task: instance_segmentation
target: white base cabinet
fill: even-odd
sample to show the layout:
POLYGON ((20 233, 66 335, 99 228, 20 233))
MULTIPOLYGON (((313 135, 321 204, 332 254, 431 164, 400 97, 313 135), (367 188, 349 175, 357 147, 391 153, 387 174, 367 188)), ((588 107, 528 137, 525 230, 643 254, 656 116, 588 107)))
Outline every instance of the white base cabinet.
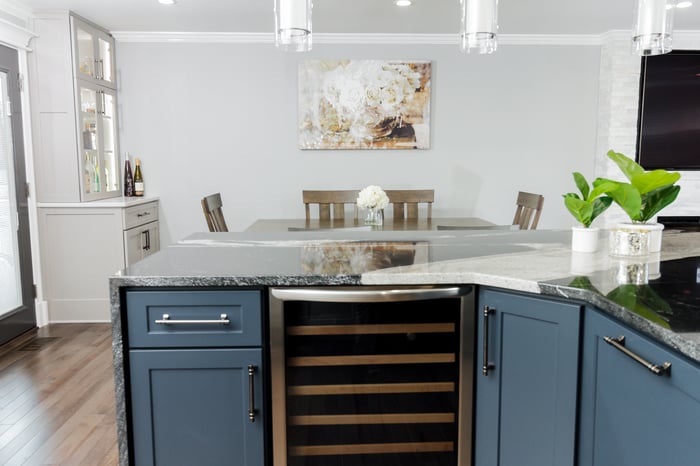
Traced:
POLYGON ((47 303, 50 322, 108 322, 110 318, 109 289, 108 279, 118 271, 159 250, 158 200, 154 198, 132 198, 123 200, 99 201, 84 203, 39 204, 39 220, 43 294, 47 303))

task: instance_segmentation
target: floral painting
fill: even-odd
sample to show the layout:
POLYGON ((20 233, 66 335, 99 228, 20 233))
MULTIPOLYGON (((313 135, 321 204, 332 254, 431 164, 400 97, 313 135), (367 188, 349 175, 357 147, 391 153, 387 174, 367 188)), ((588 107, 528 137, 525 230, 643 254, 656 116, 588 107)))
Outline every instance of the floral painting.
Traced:
POLYGON ((428 262, 428 249, 429 243, 424 241, 336 241, 305 244, 302 249, 302 272, 309 274, 357 274, 390 267, 404 266, 428 262))
POLYGON ((430 109, 431 62, 383 61, 377 60, 306 60, 299 64, 299 144, 301 149, 427 149, 430 145, 429 125, 430 109))

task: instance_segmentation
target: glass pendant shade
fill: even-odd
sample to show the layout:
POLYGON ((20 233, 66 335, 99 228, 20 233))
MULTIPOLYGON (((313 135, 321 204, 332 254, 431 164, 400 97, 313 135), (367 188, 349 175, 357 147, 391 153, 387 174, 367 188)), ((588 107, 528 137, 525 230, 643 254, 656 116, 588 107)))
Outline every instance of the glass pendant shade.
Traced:
POLYGON ((291 51, 303 52, 311 50, 312 46, 312 0, 274 0, 275 22, 276 27, 275 34, 276 46, 284 50, 291 51))
POLYGON ((460 0, 461 6, 461 22, 460 47, 461 51, 469 53, 474 52, 481 54, 490 54, 497 50, 497 33, 498 27, 497 20, 498 0, 460 0))
POLYGON ((634 15, 635 21, 632 38, 632 46, 635 53, 646 56, 668 53, 672 50, 672 39, 673 17, 676 1, 674 0, 636 0, 636 5, 634 15))

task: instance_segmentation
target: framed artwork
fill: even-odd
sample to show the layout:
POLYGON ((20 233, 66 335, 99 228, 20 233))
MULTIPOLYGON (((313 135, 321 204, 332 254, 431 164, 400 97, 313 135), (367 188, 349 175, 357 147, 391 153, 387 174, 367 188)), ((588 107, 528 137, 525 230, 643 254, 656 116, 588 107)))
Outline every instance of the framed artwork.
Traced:
POLYGON ((303 60, 299 64, 299 148, 305 149, 428 149, 430 145, 430 111, 431 65, 430 61, 336 60, 303 60))

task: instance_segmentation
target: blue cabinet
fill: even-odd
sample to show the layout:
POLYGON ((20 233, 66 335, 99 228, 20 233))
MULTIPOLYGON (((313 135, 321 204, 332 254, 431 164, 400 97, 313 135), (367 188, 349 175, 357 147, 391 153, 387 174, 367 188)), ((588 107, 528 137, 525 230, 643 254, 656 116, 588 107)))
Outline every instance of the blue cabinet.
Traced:
POLYGON ((476 375, 475 446, 474 450, 475 466, 562 466, 574 464, 575 454, 579 340, 581 305, 532 296, 481 288, 479 295, 477 339, 476 375))
POLYGON ((580 466, 657 466, 661 465, 680 466, 700 464, 700 370, 697 364, 635 332, 593 309, 587 309, 585 318, 582 369, 579 462, 580 466), (640 363, 647 361, 653 371, 640 363))
POLYGON ((264 378, 261 326, 261 292, 256 290, 204 290, 200 291, 127 291, 127 333, 129 365, 130 425, 131 459, 136 466, 164 465, 169 466, 201 464, 263 466, 265 457, 264 438, 264 378))

